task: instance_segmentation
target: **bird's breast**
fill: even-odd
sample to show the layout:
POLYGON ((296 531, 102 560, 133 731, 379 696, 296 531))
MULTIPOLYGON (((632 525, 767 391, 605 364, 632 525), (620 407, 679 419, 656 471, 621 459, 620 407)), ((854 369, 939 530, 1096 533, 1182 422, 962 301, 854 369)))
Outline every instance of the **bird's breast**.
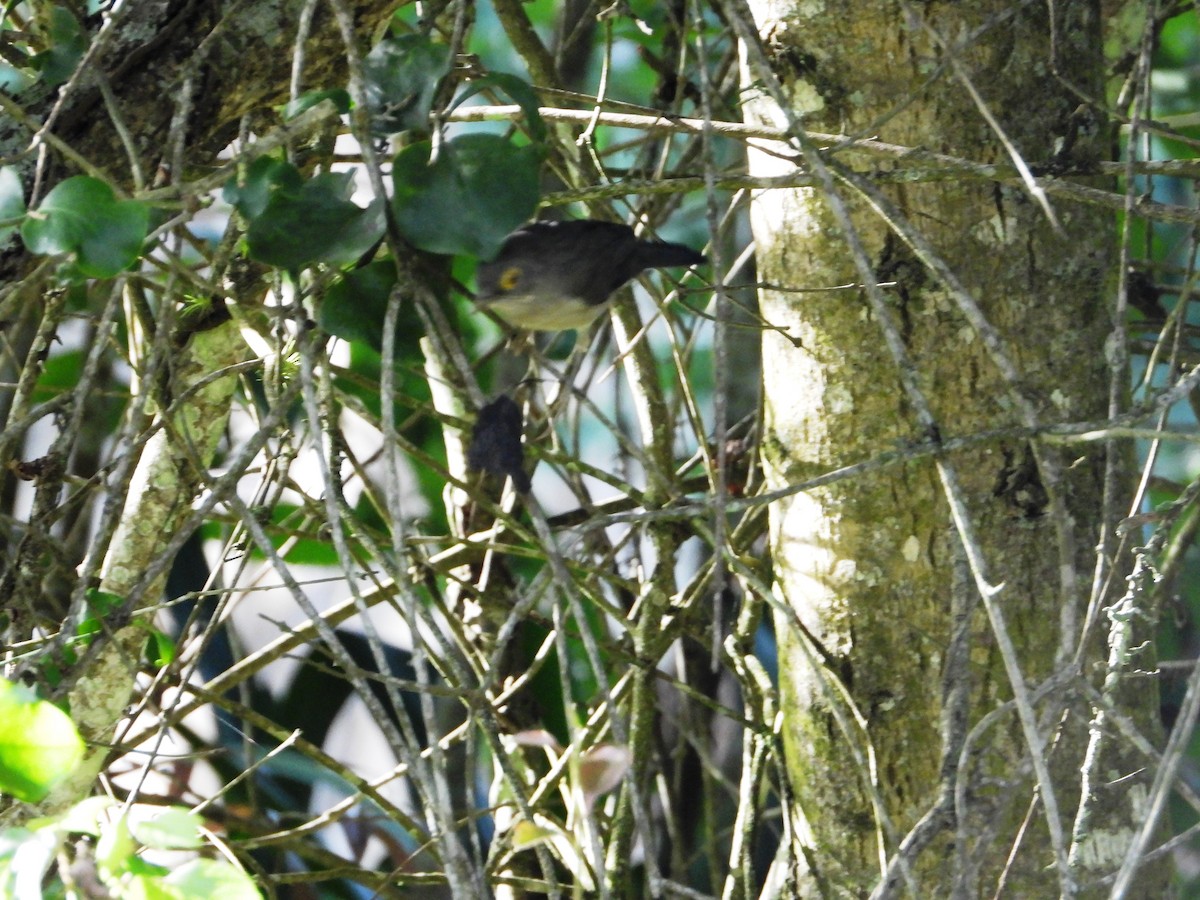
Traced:
POLYGON ((543 331, 559 331, 585 328, 607 307, 607 303, 591 304, 578 297, 563 296, 551 298, 538 295, 511 294, 483 299, 481 303, 511 325, 519 329, 543 331))

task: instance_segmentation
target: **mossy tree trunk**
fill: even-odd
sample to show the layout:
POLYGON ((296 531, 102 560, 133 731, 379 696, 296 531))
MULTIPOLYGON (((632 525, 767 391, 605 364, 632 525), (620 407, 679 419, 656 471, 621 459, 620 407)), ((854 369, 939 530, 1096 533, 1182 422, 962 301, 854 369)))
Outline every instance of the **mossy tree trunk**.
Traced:
MULTIPOLYGON (((1023 428, 1106 418, 1114 376, 1104 347, 1113 327, 1116 226, 1111 212, 1074 203, 1047 203, 1015 173, 1013 157, 1078 177, 1111 151, 1112 133, 1089 113, 1088 98, 1104 103, 1100 4, 1085 2, 1047 4, 855 2, 838 9, 752 1, 753 23, 743 29, 747 120, 753 123, 857 135, 1004 168, 1004 181, 957 178, 889 183, 875 158, 849 151, 825 155, 830 171, 806 163, 820 186, 759 194, 752 210, 764 318, 776 328, 763 336, 766 418, 764 453, 770 487, 785 488, 850 464, 894 454, 900 460, 799 493, 774 506, 772 523, 786 760, 795 800, 791 825, 802 896, 916 889, 921 896, 1024 896, 1070 894, 1119 866, 1146 792, 1145 758, 1103 742, 1102 786, 1086 794, 1090 819, 1073 846, 1080 790, 1093 712, 1083 690, 1106 657, 1103 583, 1115 544, 1105 526, 1126 513, 1118 482, 1121 447, 1029 441, 1023 428), (847 170, 866 174, 881 195, 869 203, 847 170), (999 435, 962 445, 955 439, 992 432, 999 435), (866 292, 864 269, 881 287, 866 292)), ((1156 692, 1144 689, 1123 711, 1153 736, 1157 723, 1156 692)), ((750 161, 753 175, 790 174, 796 163, 762 153, 750 161)), ((1146 896, 1160 896, 1162 870, 1149 869, 1146 896)))

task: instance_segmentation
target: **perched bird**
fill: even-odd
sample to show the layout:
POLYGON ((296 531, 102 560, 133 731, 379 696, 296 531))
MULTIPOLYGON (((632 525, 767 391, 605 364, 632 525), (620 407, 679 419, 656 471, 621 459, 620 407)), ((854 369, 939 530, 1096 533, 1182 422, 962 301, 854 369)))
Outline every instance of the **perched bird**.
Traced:
POLYGON ((614 291, 647 269, 697 265, 705 262, 705 256, 682 244, 639 239, 628 225, 596 220, 574 220, 566 221, 541 221, 528 224, 509 234, 495 258, 477 266, 477 302, 516 328, 544 331, 584 328, 602 312, 614 291))

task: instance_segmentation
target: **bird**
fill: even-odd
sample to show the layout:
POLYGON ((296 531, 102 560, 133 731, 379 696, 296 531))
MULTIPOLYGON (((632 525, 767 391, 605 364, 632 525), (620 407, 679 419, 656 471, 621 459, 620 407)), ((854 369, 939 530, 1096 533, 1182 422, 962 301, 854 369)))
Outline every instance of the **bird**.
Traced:
POLYGON ((556 331, 586 328, 605 308, 614 292, 646 269, 691 266, 706 263, 706 257, 686 245, 639 238, 629 225, 592 219, 555 221, 538 221, 523 225, 508 235, 493 259, 479 263, 476 272, 476 302, 515 328, 533 331, 556 331))

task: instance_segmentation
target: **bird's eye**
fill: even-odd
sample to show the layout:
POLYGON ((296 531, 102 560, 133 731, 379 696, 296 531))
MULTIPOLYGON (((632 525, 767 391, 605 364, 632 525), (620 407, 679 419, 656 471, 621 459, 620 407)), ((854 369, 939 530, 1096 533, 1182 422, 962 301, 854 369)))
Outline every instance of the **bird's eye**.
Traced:
POLYGON ((520 282, 522 271, 519 266, 513 266, 504 270, 501 274, 498 280, 499 287, 505 291, 510 291, 517 287, 520 282))

